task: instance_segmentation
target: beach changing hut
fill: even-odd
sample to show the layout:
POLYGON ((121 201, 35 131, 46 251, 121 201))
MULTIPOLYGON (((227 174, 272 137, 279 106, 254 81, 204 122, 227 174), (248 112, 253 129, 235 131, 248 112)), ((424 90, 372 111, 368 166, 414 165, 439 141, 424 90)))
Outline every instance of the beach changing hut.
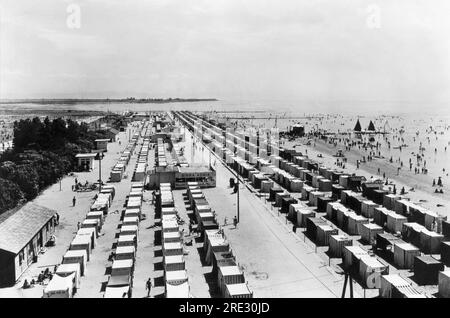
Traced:
POLYGON ((135 247, 133 246, 119 246, 116 248, 114 260, 124 260, 129 259, 134 260, 135 258, 135 247))
POLYGON ((60 276, 57 274, 55 274, 43 291, 43 298, 72 298, 75 287, 75 273, 65 276, 60 276))
POLYGON ((87 259, 87 254, 85 250, 68 250, 63 257, 62 264, 79 264, 80 266, 80 272, 83 277, 85 272, 87 259))
POLYGON ((88 262, 90 258, 91 248, 91 239, 89 236, 85 235, 76 235, 70 244, 69 249, 70 250, 82 250, 86 251, 87 260, 88 262))
POLYGON ((55 274, 64 277, 68 276, 72 274, 75 274, 74 280, 75 284, 74 286, 75 288, 79 288, 80 286, 81 272, 80 268, 80 264, 76 263, 71 263, 73 264, 60 264, 57 268, 55 274))
POLYGON ((450 270, 446 270, 439 273, 438 280, 438 285, 439 295, 444 298, 450 298, 450 270))
POLYGON ((221 290, 223 297, 225 294, 226 285, 233 284, 245 283, 245 279, 243 274, 238 266, 219 266, 218 269, 218 283, 219 289, 221 290))
POLYGON ((248 287, 249 286, 245 283, 241 283, 237 284, 227 284, 225 285, 225 289, 224 298, 253 298, 253 294, 248 287))
POLYGON ((183 255, 165 255, 163 259, 164 269, 166 271, 180 271, 185 270, 185 263, 183 255))
POLYGON ((394 243, 394 264, 400 268, 405 268, 412 269, 414 264, 414 258, 421 255, 420 250, 415 246, 411 244, 407 243, 394 243))

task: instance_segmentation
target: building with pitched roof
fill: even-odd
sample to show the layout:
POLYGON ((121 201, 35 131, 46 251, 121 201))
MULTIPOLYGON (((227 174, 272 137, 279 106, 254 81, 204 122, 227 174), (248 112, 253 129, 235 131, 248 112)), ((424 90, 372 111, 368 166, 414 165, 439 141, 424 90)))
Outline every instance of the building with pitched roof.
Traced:
POLYGON ((0 223, 0 287, 12 286, 20 277, 33 261, 35 261, 41 249, 50 239, 55 230, 56 218, 55 220, 56 211, 31 203, 29 203, 24 206, 14 211, 5 219, 0 223))

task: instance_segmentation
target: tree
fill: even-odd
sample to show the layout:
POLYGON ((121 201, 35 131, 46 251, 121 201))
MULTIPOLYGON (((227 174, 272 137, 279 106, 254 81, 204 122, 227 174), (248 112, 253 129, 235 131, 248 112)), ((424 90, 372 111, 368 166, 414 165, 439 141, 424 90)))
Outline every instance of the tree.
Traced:
POLYGON ((38 134, 37 142, 38 142, 43 149, 49 149, 52 139, 52 124, 48 117, 47 116, 44 120, 43 124, 38 134))
MULTIPOLYGON (((6 151, 0 156, 0 213, 14 207, 22 200, 33 200, 39 192, 56 182, 62 176, 75 169, 76 165, 75 154, 88 152, 94 148, 95 139, 106 138, 106 132, 94 132, 89 130, 89 125, 85 123, 79 123, 70 119, 66 120, 59 118, 51 120, 47 117, 42 121, 37 117, 30 119, 23 119, 14 123, 14 148, 6 151)), ((112 116, 115 125, 120 125, 120 116, 112 116)))
POLYGON ((24 195, 17 184, 9 180, 4 179, 0 177, 0 214, 8 210, 13 208, 23 201, 25 200, 24 195))
POLYGON ((51 130, 52 136, 51 149, 56 149, 64 147, 64 144, 67 137, 67 131, 66 124, 65 120, 61 118, 57 118, 52 121, 51 130))
POLYGON ((28 148, 35 146, 40 129, 42 125, 40 118, 36 117, 32 119, 34 120, 27 119, 14 122, 14 129, 13 127, 14 135, 13 141, 14 143, 14 147, 19 151, 23 149, 28 148))

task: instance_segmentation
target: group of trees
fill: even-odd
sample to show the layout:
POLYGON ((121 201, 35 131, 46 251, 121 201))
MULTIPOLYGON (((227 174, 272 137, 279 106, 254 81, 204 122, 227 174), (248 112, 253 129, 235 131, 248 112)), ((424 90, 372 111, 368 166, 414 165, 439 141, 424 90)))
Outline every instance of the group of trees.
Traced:
POLYGON ((70 119, 65 120, 61 118, 51 120, 47 117, 42 121, 37 117, 30 119, 23 119, 14 123, 14 148, 6 151, 0 158, 0 214, 14 207, 19 203, 33 199, 44 189, 57 181, 66 174, 75 169, 76 165, 75 154, 90 152, 95 147, 95 139, 107 137, 104 132, 89 131, 86 123, 79 123, 70 119))

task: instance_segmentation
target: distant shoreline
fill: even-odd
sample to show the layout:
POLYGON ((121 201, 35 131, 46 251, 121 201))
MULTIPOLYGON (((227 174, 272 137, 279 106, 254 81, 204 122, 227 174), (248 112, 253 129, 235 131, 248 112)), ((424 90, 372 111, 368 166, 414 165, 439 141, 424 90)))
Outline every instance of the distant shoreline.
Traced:
POLYGON ((184 102, 196 102, 215 101, 219 100, 215 98, 203 98, 199 99, 195 98, 146 98, 139 99, 133 98, 127 98, 125 99, 22 99, 0 100, 0 104, 19 104, 23 103, 42 104, 79 104, 102 103, 146 103, 150 104, 157 103, 155 104, 161 103, 184 102))

